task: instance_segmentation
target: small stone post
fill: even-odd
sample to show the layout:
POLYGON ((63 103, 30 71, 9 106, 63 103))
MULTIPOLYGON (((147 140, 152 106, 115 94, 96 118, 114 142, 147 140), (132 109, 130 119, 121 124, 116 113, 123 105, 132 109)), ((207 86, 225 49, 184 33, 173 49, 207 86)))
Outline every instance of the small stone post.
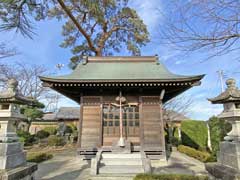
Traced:
POLYGON ((226 91, 221 94, 215 98, 209 99, 213 104, 223 104, 224 109, 222 113, 217 116, 221 119, 219 120, 224 120, 232 124, 232 130, 228 133, 226 137, 224 137, 224 141, 220 143, 220 150, 217 157, 218 161, 217 163, 206 163, 206 169, 211 175, 213 179, 228 180, 236 180, 240 179, 240 90, 236 86, 236 81, 233 79, 228 79, 226 82, 227 87, 226 91))

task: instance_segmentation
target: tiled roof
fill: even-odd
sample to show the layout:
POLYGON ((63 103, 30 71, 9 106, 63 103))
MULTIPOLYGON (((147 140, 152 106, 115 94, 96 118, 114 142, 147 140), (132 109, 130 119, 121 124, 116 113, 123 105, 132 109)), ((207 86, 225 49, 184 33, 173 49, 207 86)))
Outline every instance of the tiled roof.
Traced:
POLYGON ((56 115, 56 119, 60 120, 61 119, 66 119, 64 120, 70 119, 68 120, 75 119, 79 119, 80 115, 80 108, 78 107, 61 107, 58 111, 56 115))
POLYGON ((99 81, 105 81, 128 80, 158 80, 167 81, 171 80, 174 81, 195 80, 199 80, 203 77, 202 75, 198 76, 188 76, 178 75, 174 74, 167 70, 163 64, 159 62, 157 56, 126 56, 126 57, 123 56, 119 57, 88 57, 81 63, 77 67, 71 74, 63 76, 47 77, 40 77, 40 79, 44 81, 59 82, 64 82, 99 81))

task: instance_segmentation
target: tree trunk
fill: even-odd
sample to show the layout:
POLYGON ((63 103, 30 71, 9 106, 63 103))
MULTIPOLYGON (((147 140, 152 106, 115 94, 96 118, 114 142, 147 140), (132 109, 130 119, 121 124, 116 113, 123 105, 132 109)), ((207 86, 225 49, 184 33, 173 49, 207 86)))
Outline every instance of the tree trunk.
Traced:
POLYGON ((96 53, 95 51, 95 56, 97 56, 101 57, 102 55, 102 48, 97 48, 96 53))

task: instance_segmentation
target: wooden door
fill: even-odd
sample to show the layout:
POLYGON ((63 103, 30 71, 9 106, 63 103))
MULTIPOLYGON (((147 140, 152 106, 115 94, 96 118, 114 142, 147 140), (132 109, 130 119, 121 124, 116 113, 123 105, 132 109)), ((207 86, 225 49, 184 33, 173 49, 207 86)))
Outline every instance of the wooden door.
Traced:
MULTIPOLYGON (((112 105, 110 104, 105 104, 107 105, 103 105, 103 145, 106 146, 111 146, 113 142, 115 142, 119 140, 120 134, 120 118, 120 108, 112 105)), ((138 106, 124 106, 122 111, 123 123, 123 135, 125 139, 130 141, 134 144, 140 144, 140 140, 139 135, 140 137, 139 130, 139 113, 138 106)))
POLYGON ((81 140, 81 148, 97 148, 101 146, 101 118, 102 114, 101 110, 100 99, 99 97, 84 97, 83 100, 82 109, 82 113, 81 132, 80 136, 81 140))
POLYGON ((159 97, 143 97, 142 100, 142 111, 141 115, 142 131, 143 135, 142 144, 142 148, 146 151, 163 150, 165 149, 164 144, 164 136, 163 125, 161 115, 159 97))

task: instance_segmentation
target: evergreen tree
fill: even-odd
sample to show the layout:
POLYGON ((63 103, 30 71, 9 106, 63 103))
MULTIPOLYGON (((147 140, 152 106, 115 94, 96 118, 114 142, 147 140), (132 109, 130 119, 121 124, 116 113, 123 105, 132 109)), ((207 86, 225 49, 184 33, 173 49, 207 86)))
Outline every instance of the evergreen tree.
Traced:
POLYGON ((140 47, 146 44, 149 40, 149 34, 146 26, 138 15, 136 11, 128 6, 128 0, 58 0, 54 1, 40 0, 1 0, 0 5, 0 18, 2 22, 0 28, 3 30, 7 30, 16 29, 26 36, 32 37, 33 29, 30 19, 41 20, 47 18, 45 17, 56 18, 59 20, 64 20, 65 24, 63 26, 62 35, 64 36, 64 40, 60 46, 66 48, 71 48, 74 55, 71 59, 72 64, 74 65, 78 64, 83 55, 94 55, 96 56, 111 55, 115 52, 120 52, 124 45, 132 55, 140 55, 140 47))

